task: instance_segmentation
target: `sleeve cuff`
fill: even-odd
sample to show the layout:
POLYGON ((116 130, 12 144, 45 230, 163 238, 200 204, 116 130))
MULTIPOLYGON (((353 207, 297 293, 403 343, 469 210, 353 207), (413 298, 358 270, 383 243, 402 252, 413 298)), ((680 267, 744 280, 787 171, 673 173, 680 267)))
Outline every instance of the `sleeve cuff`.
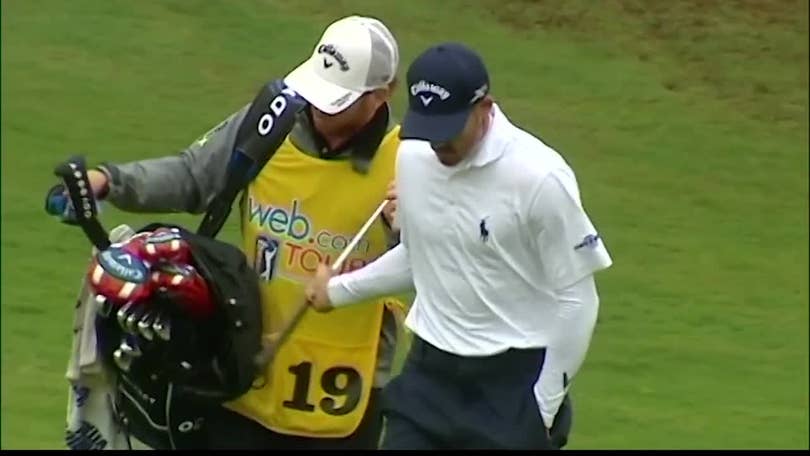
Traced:
POLYGON ((331 304, 334 308, 345 307, 354 301, 352 294, 348 289, 345 283, 346 276, 345 274, 331 278, 327 286, 327 294, 331 304))
POLYGON ((98 165, 94 168, 106 175, 107 179, 107 185, 103 194, 99 196, 99 199, 103 199, 111 196, 118 185, 119 181, 119 177, 117 168, 115 166, 105 162, 98 165))
POLYGON ((580 281, 589 275, 594 275, 600 271, 610 268, 613 263, 612 258, 605 248, 600 245, 597 250, 564 270, 556 279, 556 288, 566 288, 580 281))

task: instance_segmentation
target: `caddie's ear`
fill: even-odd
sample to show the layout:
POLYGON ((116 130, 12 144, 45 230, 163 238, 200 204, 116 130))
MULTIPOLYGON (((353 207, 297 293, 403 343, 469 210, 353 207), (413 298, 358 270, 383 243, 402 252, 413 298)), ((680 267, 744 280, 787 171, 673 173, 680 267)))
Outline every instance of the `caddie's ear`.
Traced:
POLYGON ((392 81, 385 86, 372 91, 372 95, 381 103, 389 101, 393 96, 398 86, 398 81, 396 76, 392 81))
POLYGON ((386 88, 379 88, 367 93, 364 98, 367 100, 367 106, 374 111, 375 111, 390 100, 390 96, 386 88))

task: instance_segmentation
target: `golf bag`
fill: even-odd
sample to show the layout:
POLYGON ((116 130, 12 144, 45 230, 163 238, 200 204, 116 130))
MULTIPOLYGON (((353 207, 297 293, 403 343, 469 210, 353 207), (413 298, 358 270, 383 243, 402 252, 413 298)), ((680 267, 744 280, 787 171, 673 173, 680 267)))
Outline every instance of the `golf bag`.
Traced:
POLYGON ((134 438, 156 449, 181 448, 204 448, 204 418, 206 409, 236 398, 249 389, 258 372, 252 359, 261 348, 262 318, 258 282, 243 253, 234 246, 190 232, 178 226, 152 224, 142 229, 127 242, 98 253, 96 258, 108 252, 128 259, 97 273, 101 265, 92 261, 87 277, 100 300, 96 323, 98 349, 102 359, 108 366, 115 366, 117 393, 114 406, 121 423, 134 438), (139 234, 164 232, 168 229, 175 235, 169 240, 162 234, 166 244, 174 242, 182 246, 180 250, 190 253, 188 263, 161 261, 151 263, 123 250, 139 242, 139 234), (114 302, 120 293, 113 293, 121 279, 147 264, 145 283, 155 285, 138 300, 128 297, 125 306, 114 302), (171 278, 167 281, 160 280, 167 271, 171 278))
POLYGON ((226 221, 235 198, 261 170, 292 129, 297 115, 307 104, 278 80, 262 87, 240 125, 223 188, 213 199, 196 233, 171 224, 150 224, 139 230, 127 240, 113 244, 97 219, 97 205, 88 188, 84 158, 75 157, 56 168, 55 174, 62 179, 70 200, 72 223, 80 226, 97 249, 85 277, 96 299, 95 338, 100 359, 115 374, 112 410, 119 425, 129 435, 153 449, 205 449, 205 411, 238 397, 248 391, 262 368, 255 361, 262 348, 262 309, 257 276, 239 248, 214 239, 226 221))

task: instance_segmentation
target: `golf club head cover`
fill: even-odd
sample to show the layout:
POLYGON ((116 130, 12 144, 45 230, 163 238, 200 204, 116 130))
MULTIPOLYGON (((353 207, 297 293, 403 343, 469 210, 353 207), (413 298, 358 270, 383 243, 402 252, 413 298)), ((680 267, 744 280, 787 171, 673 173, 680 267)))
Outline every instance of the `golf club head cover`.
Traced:
POLYGON ((152 232, 142 232, 122 243, 115 244, 108 249, 97 253, 93 258, 87 272, 90 284, 95 294, 102 297, 115 309, 125 304, 129 304, 133 307, 149 304, 155 293, 162 293, 164 298, 159 302, 170 302, 176 305, 183 314, 195 318, 207 318, 214 312, 214 303, 206 281, 191 264, 191 252, 188 244, 176 229, 160 228, 152 232))

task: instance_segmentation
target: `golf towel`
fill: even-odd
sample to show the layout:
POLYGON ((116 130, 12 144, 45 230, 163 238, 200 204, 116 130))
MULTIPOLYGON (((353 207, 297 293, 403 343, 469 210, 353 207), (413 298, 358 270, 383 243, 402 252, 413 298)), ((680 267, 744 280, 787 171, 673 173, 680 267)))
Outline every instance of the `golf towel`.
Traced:
MULTIPOLYGON (((141 443, 128 437, 117 420, 114 408, 115 374, 103 365, 97 352, 95 322, 97 304, 89 285, 84 278, 75 307, 73 323, 73 338, 66 376, 69 383, 65 439, 68 448, 74 450, 100 450, 151 449, 141 443)), ((124 241, 136 233, 127 225, 120 225, 111 231, 110 238, 112 243, 124 241)))

